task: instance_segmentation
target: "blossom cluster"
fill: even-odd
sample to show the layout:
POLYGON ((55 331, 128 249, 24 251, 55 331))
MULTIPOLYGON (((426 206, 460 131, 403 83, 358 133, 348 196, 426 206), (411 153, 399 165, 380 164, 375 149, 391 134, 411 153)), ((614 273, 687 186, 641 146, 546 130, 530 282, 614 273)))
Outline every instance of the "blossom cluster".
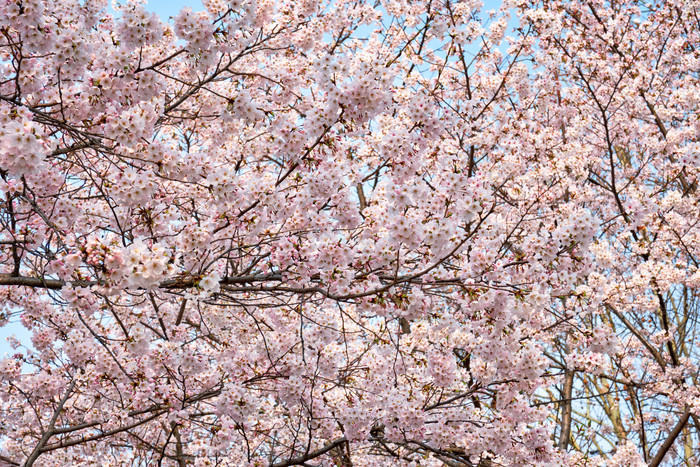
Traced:
POLYGON ((0 167, 18 176, 34 173, 42 170, 48 150, 47 143, 43 137, 41 127, 32 122, 29 112, 20 112, 12 111, 7 107, 3 107, 0 116, 0 167))

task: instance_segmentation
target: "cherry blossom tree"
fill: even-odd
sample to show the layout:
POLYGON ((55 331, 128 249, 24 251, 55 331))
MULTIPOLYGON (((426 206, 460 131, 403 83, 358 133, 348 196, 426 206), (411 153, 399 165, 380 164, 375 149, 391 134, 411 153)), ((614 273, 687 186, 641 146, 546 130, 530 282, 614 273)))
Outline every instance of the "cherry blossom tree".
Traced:
POLYGON ((0 462, 9 465, 308 466, 697 465, 700 446, 700 393, 697 387, 700 220, 697 185, 700 150, 700 16, 693 2, 510 0, 490 12, 477 0, 378 1, 206 0, 203 11, 184 10, 166 22, 137 0, 119 2, 110 13, 106 0, 0 0, 0 290, 2 323, 21 322, 32 342, 15 341, 0 365, 0 462))
POLYGON ((627 465, 642 462, 659 466, 665 460, 680 465, 694 465, 698 462, 697 373, 697 198, 698 119, 694 112, 700 57, 697 49, 700 20, 695 5, 678 2, 572 2, 522 12, 540 40, 537 59, 543 78, 556 75, 557 84, 550 93, 552 127, 560 126, 558 158, 580 157, 589 161, 571 189, 571 197, 595 206, 595 214, 603 221, 592 250, 596 270, 588 276, 586 287, 559 306, 562 318, 571 316, 572 327, 556 351, 556 364, 570 381, 564 399, 587 398, 574 417, 571 403, 565 404, 566 422, 562 417, 560 447, 585 443, 577 451, 618 452, 614 458, 636 455, 638 461, 626 460, 627 465), (592 375, 581 358, 602 354, 605 349, 609 356, 592 375), (618 348, 613 352, 600 345, 603 340, 618 348), (585 437, 583 431, 600 430, 597 435, 585 437), (592 315, 584 311, 594 306, 592 315))

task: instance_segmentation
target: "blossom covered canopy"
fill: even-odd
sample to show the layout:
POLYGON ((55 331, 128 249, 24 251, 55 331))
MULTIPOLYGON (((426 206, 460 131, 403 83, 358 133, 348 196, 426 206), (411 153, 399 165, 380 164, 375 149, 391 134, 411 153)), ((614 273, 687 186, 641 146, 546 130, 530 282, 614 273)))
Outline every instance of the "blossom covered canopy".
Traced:
POLYGON ((115 4, 116 15, 103 0, 0 0, 0 324, 20 322, 32 336, 0 360, 0 463, 4 465, 349 466, 695 465, 700 459, 700 392, 697 381, 699 207, 697 181, 700 153, 700 7, 694 1, 505 0, 499 10, 485 11, 479 0, 300 0, 207 0, 203 12, 185 8, 165 22, 136 0, 115 4))

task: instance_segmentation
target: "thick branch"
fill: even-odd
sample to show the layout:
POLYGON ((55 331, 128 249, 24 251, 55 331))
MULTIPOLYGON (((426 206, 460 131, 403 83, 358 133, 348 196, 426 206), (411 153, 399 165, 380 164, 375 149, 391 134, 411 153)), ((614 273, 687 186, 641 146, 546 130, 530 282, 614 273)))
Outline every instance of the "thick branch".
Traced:
POLYGON ((658 467, 661 463, 666 454, 672 446, 677 438, 684 428, 690 417, 690 409, 688 406, 685 410, 683 415, 671 432, 649 465, 649 467, 658 467))
POLYGON ((347 438, 343 437, 319 449, 298 457, 292 458, 282 462, 272 464, 272 467, 287 467, 297 465, 304 465, 308 461, 315 458, 325 454, 335 448, 342 445, 347 442, 347 438))
POLYGON ((24 467, 31 467, 44 450, 44 448, 50 439, 55 433, 54 428, 59 416, 62 411, 65 404, 70 397, 77 382, 77 380, 73 379, 64 395, 59 402, 49 423, 43 435, 34 450, 30 455, 24 465, 24 467))
POLYGON ((562 417, 560 423, 560 437, 557 445, 560 449, 565 451, 568 446, 571 433, 572 411, 572 395, 574 376, 574 370, 566 370, 562 394, 562 417))

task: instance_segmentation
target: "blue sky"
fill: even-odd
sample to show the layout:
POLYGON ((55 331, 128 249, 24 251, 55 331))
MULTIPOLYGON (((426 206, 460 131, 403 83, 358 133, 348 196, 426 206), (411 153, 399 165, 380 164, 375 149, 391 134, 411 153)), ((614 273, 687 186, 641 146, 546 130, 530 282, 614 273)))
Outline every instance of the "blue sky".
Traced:
POLYGON ((204 9, 200 0, 150 0, 146 6, 148 10, 157 13, 161 18, 166 20, 170 17, 175 17, 182 7, 189 7, 196 11, 204 9))

